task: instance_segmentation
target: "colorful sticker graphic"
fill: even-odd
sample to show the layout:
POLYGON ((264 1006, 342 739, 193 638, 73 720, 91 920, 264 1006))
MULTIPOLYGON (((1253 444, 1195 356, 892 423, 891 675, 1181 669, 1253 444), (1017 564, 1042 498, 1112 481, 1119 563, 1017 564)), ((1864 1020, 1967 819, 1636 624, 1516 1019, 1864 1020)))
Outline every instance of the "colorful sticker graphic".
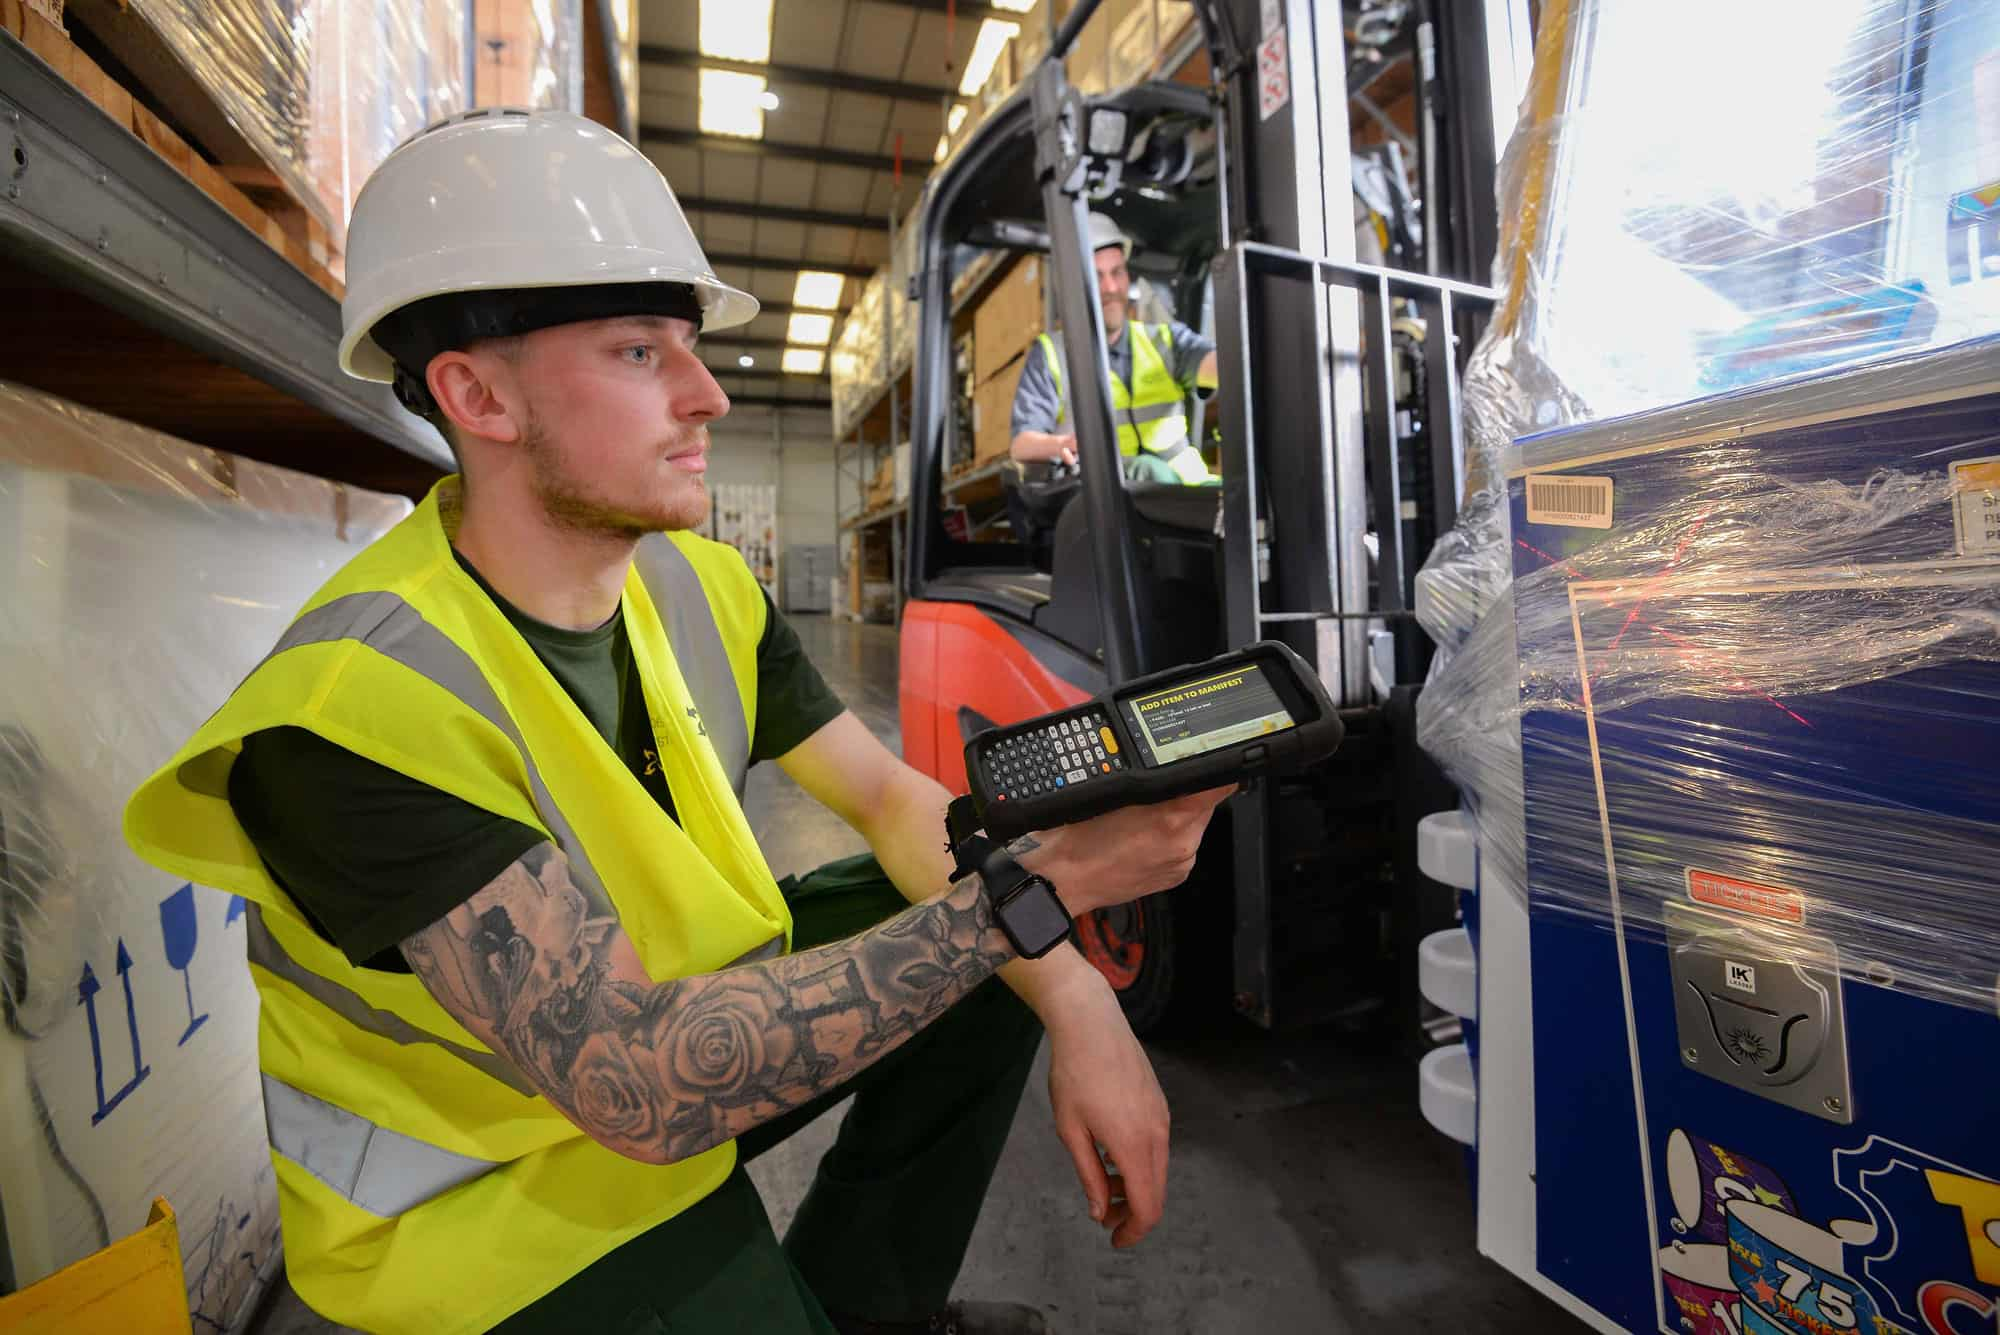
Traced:
POLYGON ((1677 1235, 1722 1245, 1730 1239, 1726 1207, 1733 1200, 1753 1201, 1792 1213, 1797 1209, 1791 1193, 1775 1171, 1755 1160, 1678 1129, 1669 1136, 1666 1152, 1668 1184, 1676 1215, 1670 1224, 1677 1235))
POLYGON ((1759 1203, 1737 1201, 1728 1205, 1730 1273, 1740 1297, 1740 1315, 1743 1335, 1832 1335, 1859 1330, 1873 1335, 1882 1328, 1873 1299, 1842 1271, 1844 1245, 1840 1237, 1787 1213, 1759 1203))
POLYGON ((1677 1241, 1659 1252, 1660 1271, 1667 1294, 1668 1324, 1692 1335, 1741 1335, 1735 1316, 1739 1296, 1731 1274, 1729 1249, 1723 1245, 1706 1244, 1691 1246, 1677 1241))
POLYGON ((2000 1335, 2000 1182, 1878 1137, 1833 1154, 1833 1182, 1857 1203, 1859 1217, 1816 1223, 1801 1217, 1793 1193, 1771 1167, 1731 1149, 1676 1128, 1668 1137, 1664 1157, 1675 1241, 1657 1256, 1668 1331, 1708 1335, 2000 1335))
POLYGON ((1992 1317, 2000 1284, 2000 1183, 1884 1138, 1871 1136, 1860 1148, 1834 1152, 1834 1182, 1863 1209, 1871 1226, 1866 1237, 1856 1236, 1856 1273, 1889 1318, 1926 1335, 1966 1335, 2000 1328, 1992 1317))

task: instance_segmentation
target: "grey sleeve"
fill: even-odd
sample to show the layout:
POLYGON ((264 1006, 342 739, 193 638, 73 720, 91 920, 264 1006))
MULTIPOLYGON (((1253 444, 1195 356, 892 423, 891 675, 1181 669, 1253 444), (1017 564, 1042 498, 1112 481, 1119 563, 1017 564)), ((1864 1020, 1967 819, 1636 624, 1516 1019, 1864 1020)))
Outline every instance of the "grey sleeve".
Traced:
POLYGON ((1031 343, 1022 363, 1022 367, 1011 410, 1011 435, 1018 435, 1025 431, 1052 433, 1057 432, 1061 407, 1053 376, 1048 368, 1040 340, 1031 343))
POLYGON ((1215 349, 1214 341, 1201 335, 1188 326, 1175 321, 1169 324, 1172 347, 1170 357, 1170 370, 1177 384, 1185 390, 1194 390, 1200 364, 1207 354, 1215 349))

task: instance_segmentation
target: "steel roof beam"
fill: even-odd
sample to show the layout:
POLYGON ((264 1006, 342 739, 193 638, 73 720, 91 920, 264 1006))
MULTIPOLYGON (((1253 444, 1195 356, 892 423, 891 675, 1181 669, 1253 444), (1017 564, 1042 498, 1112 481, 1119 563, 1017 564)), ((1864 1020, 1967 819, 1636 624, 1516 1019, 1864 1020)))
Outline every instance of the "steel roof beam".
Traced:
MULTIPOLYGON (((808 270, 837 273, 856 278, 867 278, 881 266, 864 264, 834 262, 815 259, 790 259, 764 255, 755 255, 707 250, 706 256, 712 266, 736 265, 754 268, 793 271, 808 270)), ((771 311, 775 307, 764 307, 771 311)))
POLYGON ((773 63, 758 63, 702 56, 698 51, 652 44, 641 44, 639 53, 642 63, 693 69, 706 67, 761 76, 776 87, 791 84, 893 99, 932 103, 947 97, 958 98, 956 87, 873 78, 840 71, 773 63))
POLYGON ((677 199, 685 212, 701 211, 814 225, 846 227, 887 232, 888 218, 816 209, 768 205, 746 200, 729 200, 681 195, 677 199))
MULTIPOLYGON (((892 172, 897 164, 892 156, 857 152, 813 145, 709 134, 654 124, 640 126, 640 141, 668 143, 704 150, 801 161, 825 165, 843 165, 873 171, 892 172)), ((921 177, 932 165, 927 154, 915 154, 904 157, 903 168, 906 176, 921 177)))

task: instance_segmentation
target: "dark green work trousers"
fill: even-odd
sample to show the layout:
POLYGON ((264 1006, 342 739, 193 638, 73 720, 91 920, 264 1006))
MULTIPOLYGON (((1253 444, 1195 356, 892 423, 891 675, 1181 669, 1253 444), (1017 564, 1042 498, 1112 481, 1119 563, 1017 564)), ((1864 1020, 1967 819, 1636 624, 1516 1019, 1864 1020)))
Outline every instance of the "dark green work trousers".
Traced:
MULTIPOLYGON (((510 1335, 588 1331, 614 1335, 741 1333, 748 1335, 832 1335, 825 1310, 882 1320, 916 1320, 941 1308, 951 1292, 1041 1036, 1039 1021, 997 978, 978 988, 933 1025, 835 1091, 738 1139, 739 1166, 710 1196, 593 1264, 495 1329, 510 1335), (742 1164, 778 1144, 850 1093, 855 1097, 781 1246, 742 1164)), ((908 907, 870 854, 837 862, 781 884, 794 916, 794 949, 806 949, 852 936, 908 907)))

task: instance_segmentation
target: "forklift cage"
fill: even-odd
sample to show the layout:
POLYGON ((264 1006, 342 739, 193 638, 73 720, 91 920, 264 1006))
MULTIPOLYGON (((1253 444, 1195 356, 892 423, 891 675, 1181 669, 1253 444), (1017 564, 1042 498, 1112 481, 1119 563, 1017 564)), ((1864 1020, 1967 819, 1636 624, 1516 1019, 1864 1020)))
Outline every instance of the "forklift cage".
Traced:
MULTIPOLYGON (((1238 241, 1213 260, 1223 443, 1224 600, 1229 645, 1236 648, 1266 637, 1266 627, 1282 623, 1387 622, 1398 648, 1393 684, 1418 670, 1419 641, 1411 614, 1414 568, 1402 536, 1406 502, 1400 477, 1405 434, 1398 420, 1391 329, 1396 300, 1410 300, 1427 323, 1425 417, 1433 532, 1440 534, 1455 524, 1464 471, 1457 349, 1476 337, 1499 294, 1495 290, 1455 280, 1329 259, 1252 241, 1238 241), (1269 543, 1258 526, 1260 450, 1274 441, 1300 442, 1312 455, 1328 517, 1326 533, 1338 535, 1332 564, 1302 572, 1311 607, 1266 610, 1261 585, 1269 579, 1269 543), (1309 440, 1280 428, 1258 435, 1251 330, 1259 326, 1252 307, 1273 283, 1312 285, 1314 377, 1311 411, 1287 419, 1311 428, 1309 440), (1357 347, 1364 383, 1363 443, 1372 513, 1365 497, 1340 496, 1340 458, 1356 447, 1337 433, 1335 345, 1357 347), (1378 539, 1372 606, 1353 606, 1343 599, 1341 565, 1367 560, 1360 539, 1370 517, 1378 539), (1352 291, 1361 305, 1360 340, 1335 339, 1332 290, 1352 291)), ((1330 693, 1347 706, 1363 705, 1351 682, 1326 681, 1330 693)), ((1345 654, 1321 662, 1355 661, 1345 654)))

